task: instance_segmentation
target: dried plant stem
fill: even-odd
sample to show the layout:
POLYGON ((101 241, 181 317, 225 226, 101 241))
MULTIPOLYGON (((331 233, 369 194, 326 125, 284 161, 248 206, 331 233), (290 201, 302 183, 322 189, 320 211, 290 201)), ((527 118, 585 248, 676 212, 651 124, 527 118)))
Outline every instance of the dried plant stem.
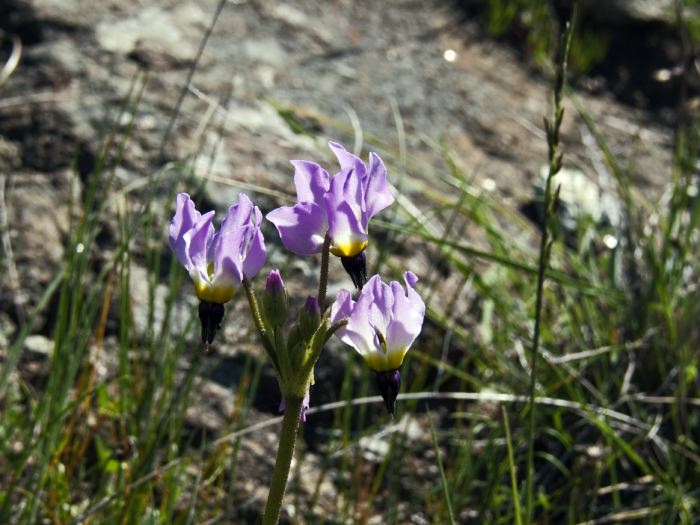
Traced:
POLYGON ((279 520, 280 511, 286 488, 300 422, 300 415, 302 403, 302 398, 288 396, 286 400, 286 408, 282 423, 280 438, 273 475, 262 521, 262 525, 276 525, 279 520))

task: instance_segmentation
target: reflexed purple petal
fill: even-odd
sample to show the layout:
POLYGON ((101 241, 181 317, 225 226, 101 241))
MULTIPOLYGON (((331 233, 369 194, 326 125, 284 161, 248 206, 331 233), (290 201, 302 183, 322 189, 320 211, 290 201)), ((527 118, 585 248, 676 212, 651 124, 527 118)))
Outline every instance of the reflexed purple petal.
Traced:
POLYGON ((305 255, 321 252, 327 227, 326 213, 321 207, 313 203, 299 203, 294 206, 287 206, 278 208, 267 214, 267 219, 276 226, 283 244, 289 250, 297 254, 305 255))
POLYGON ((342 289, 336 294, 336 298, 331 307, 330 321, 334 323, 344 318, 349 317, 353 309, 355 303, 353 301, 351 292, 345 289, 342 289))
POLYGON ((249 279, 256 275, 265 262, 266 254, 266 249, 262 233, 259 228, 255 228, 252 239, 247 249, 248 249, 243 262, 243 274, 249 279))
POLYGON ((417 282, 417 278, 412 272, 406 272, 404 276, 406 284, 406 294, 398 282, 392 282, 391 286, 394 296, 394 302, 392 310, 392 320, 387 329, 387 339, 390 343, 390 349, 406 349, 410 347, 421 331, 425 313, 425 304, 412 286, 417 282))
POLYGON ((369 313, 371 302, 360 298, 354 308, 347 324, 345 333, 341 339, 345 343, 355 348, 360 354, 364 356, 375 350, 379 349, 376 333, 370 321, 369 313))
POLYGON ((370 153, 370 161, 368 173, 368 182, 365 195, 365 207, 368 219, 375 215, 390 205, 394 202, 394 198, 390 191, 387 179, 387 171, 380 157, 375 153, 370 153))
POLYGON ((424 317, 425 311, 425 305, 422 299, 418 293, 414 289, 415 285, 418 281, 418 278, 413 272, 407 271, 404 274, 404 279, 406 287, 407 293, 408 298, 420 312, 424 317))
POLYGON ((356 172, 356 176, 360 178, 364 177, 366 170, 364 162, 359 158, 345 149, 341 144, 334 142, 329 142, 329 146, 336 156, 340 165, 343 170, 352 169, 356 172))
POLYGON ((184 238, 186 246, 186 252, 189 259, 190 265, 185 265, 187 270, 191 272, 194 266, 206 275, 208 263, 207 262, 209 246, 214 236, 214 229, 212 222, 215 211, 210 211, 200 217, 196 224, 190 230, 184 234, 184 238))
POLYGON ((330 184, 329 190, 325 197, 325 201, 328 208, 329 216, 333 211, 342 202, 348 203, 359 220, 362 216, 364 207, 362 186, 356 171, 343 169, 332 177, 330 184))
POLYGON ((243 275, 241 267, 242 267, 241 252, 243 241, 243 231, 239 229, 229 229, 228 231, 218 232, 214 242, 214 251, 213 256, 214 268, 214 272, 216 276, 224 275, 230 277, 238 286, 242 281, 243 275))
POLYGON ((367 286, 371 286, 371 290, 372 300, 370 310, 370 322, 374 328, 384 334, 386 334, 386 329, 391 319, 393 304, 394 306, 394 295, 390 286, 382 282, 379 276, 375 275, 368 282, 367 286))
MULTIPOLYGON (((350 317, 355 304, 353 300, 350 291, 343 289, 336 294, 336 298, 331 307, 330 320, 332 324, 343 319, 350 317)), ((341 339, 345 334, 345 328, 341 327, 335 334, 341 339)))
POLYGON ((335 255, 344 256, 350 256, 355 255, 365 248, 368 238, 367 234, 362 225, 350 206, 348 202, 344 201, 339 203, 333 212, 329 212, 328 221, 328 231, 332 241, 332 246, 331 250, 335 255))
POLYGON ((251 216, 254 208, 253 204, 246 194, 240 192, 238 204, 232 205, 228 208, 227 214, 221 224, 220 231, 222 233, 227 232, 231 230, 245 227, 249 225, 251 216))
POLYGON ((194 203, 188 194, 184 193, 178 193, 176 200, 176 210, 169 227, 169 241, 172 249, 178 259, 183 266, 188 266, 190 262, 186 247, 186 243, 184 239, 184 234, 192 228, 201 217, 201 213, 196 210, 194 203))
POLYGON ((263 217, 259 207, 255 206, 254 209, 254 217, 253 224, 255 228, 259 228, 262 222, 263 217))
POLYGON ((411 271, 408 271, 404 272, 404 280, 408 290, 414 291, 413 289, 418 281, 418 277, 412 272, 411 271))
POLYGON ((291 161, 295 168, 294 178, 297 195, 297 202, 313 202, 321 206, 323 205, 323 197, 329 188, 330 182, 330 178, 328 172, 319 165, 310 161, 300 160, 291 161))

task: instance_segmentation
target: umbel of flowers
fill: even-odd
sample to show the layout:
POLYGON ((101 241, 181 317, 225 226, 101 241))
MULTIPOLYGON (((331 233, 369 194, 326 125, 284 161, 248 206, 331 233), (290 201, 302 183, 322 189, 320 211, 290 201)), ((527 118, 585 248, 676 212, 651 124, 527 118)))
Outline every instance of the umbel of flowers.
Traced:
POLYGON ((266 249, 261 229, 262 213, 245 194, 240 193, 238 203, 230 206, 217 232, 213 224, 214 210, 201 215, 188 193, 179 193, 169 231, 170 246, 192 280, 199 303, 202 342, 206 350, 211 345, 224 317, 224 304, 233 298, 239 288, 244 288, 260 341, 274 368, 282 396, 280 410, 285 411, 275 467, 263 520, 264 524, 277 523, 300 421, 305 422, 314 367, 325 344, 334 334, 344 343, 356 350, 376 375, 376 385, 392 417, 400 385, 400 369, 406 354, 420 332, 425 314, 425 305, 415 289, 417 277, 410 271, 404 272, 404 284, 394 281, 387 284, 377 274, 367 280, 366 253, 369 243, 369 223, 371 218, 393 203, 385 166, 378 154, 370 153, 368 164, 332 141, 329 145, 341 168, 332 177, 321 165, 305 160, 292 161, 297 200, 294 205, 280 207, 267 214, 267 219, 274 224, 285 248, 298 255, 321 254, 318 295, 307 299, 296 317, 290 316, 287 292, 279 269, 270 270, 260 299, 251 281, 265 263, 266 249), (340 290, 330 308, 326 308, 326 290, 330 254, 339 257, 358 292, 357 299, 350 290, 340 290))

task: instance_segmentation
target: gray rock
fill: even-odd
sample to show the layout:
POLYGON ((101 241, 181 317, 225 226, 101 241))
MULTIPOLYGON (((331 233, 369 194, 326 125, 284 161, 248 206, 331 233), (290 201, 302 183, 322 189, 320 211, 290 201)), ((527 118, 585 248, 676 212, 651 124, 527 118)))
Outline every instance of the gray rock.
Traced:
MULTIPOLYGON (((617 236, 620 232, 623 222, 623 215, 621 203, 610 187, 605 189, 578 169, 562 168, 555 176, 552 182, 552 192, 559 190, 558 219, 566 234, 573 239, 575 235, 580 222, 587 219, 604 229, 610 230, 617 236)), ((535 202, 537 203, 541 222, 543 218, 543 210, 544 194, 549 168, 546 164, 540 171, 540 176, 534 183, 535 202)), ((606 238, 606 245, 614 244, 611 238, 606 238)), ((607 236, 611 234, 606 231, 607 236)))

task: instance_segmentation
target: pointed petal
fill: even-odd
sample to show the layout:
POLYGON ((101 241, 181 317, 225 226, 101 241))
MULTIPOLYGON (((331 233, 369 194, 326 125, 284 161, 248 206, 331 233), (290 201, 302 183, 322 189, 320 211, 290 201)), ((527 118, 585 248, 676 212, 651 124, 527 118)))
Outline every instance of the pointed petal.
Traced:
POLYGON ((252 234, 252 238, 249 242, 243 263, 243 274, 249 279, 255 276, 264 264, 266 256, 266 249, 262 232, 259 228, 255 228, 252 234))
POLYGON ((323 207, 323 198, 325 194, 329 189, 330 183, 330 178, 328 172, 319 165, 310 161, 300 160, 291 161, 295 168, 294 178, 297 195, 297 202, 313 202, 323 207))
MULTIPOLYGON (((334 302, 331 306, 330 321, 334 323, 343 319, 347 319, 351 316, 354 306, 354 302, 350 291, 343 289, 336 294, 336 298, 334 302)), ((342 327, 337 330, 335 334, 341 341, 346 334, 346 327, 342 327)))
POLYGON ((341 340, 353 347, 364 357, 380 348, 378 342, 376 334, 370 320, 370 309, 371 301, 365 300, 361 297, 355 305, 346 327, 346 332, 341 340))
POLYGON ((360 158, 349 152, 340 144, 335 142, 329 142, 329 146, 336 156, 340 165, 342 170, 351 169, 355 171, 358 177, 363 178, 365 174, 366 170, 365 164, 360 158))
POLYGON ((394 202, 394 198, 390 190, 387 178, 387 171, 382 160, 377 154, 372 152, 370 155, 370 160, 368 174, 368 181, 365 193, 365 208, 367 216, 367 220, 381 211, 390 205, 394 202))
POLYGON ((215 278, 229 280, 237 286, 241 284, 243 276, 242 267, 242 254, 241 254, 244 231, 238 229, 219 232, 215 240, 213 257, 215 278))
POLYGON ((289 250, 297 254, 306 255, 321 252, 327 227, 326 211, 314 203, 299 203, 294 206, 287 206, 278 208, 267 214, 267 219, 276 226, 283 244, 289 250))
POLYGON ((329 211, 336 208, 342 202, 349 204, 358 219, 362 216, 363 210, 363 191, 360 179, 357 170, 343 169, 331 178, 329 190, 325 196, 325 201, 329 211))
POLYGON ((355 304, 352 298, 351 292, 345 289, 341 289, 336 295, 336 298, 331 307, 330 322, 334 323, 345 318, 350 317, 355 304))
POLYGON ((186 248, 186 243, 184 239, 184 234, 190 230, 201 218, 201 214, 196 209, 194 203, 188 194, 184 193, 178 193, 176 200, 176 210, 169 227, 169 240, 171 248, 180 262, 184 266, 188 266, 190 263, 186 248))
POLYGON ((194 268, 200 269, 206 276, 208 253, 210 244, 214 236, 214 229, 212 222, 215 211, 210 211, 200 217, 194 226, 184 234, 183 239, 185 243, 185 250, 189 264, 185 264, 186 269, 191 273, 194 268))
POLYGON ((248 226, 254 207, 254 205, 246 194, 240 193, 238 203, 229 207, 226 216, 221 224, 220 231, 222 233, 248 226))
POLYGON ((367 285, 371 287, 370 320, 373 327, 385 336, 387 332, 387 327, 391 319, 392 309, 394 302, 394 297, 393 292, 390 286, 381 281, 378 275, 374 275, 367 285))
POLYGON ((412 287, 417 280, 414 274, 407 272, 405 278, 407 288, 406 293, 398 282, 392 282, 391 286, 394 296, 394 302, 392 310, 392 319, 387 329, 387 338, 389 353, 400 352, 405 353, 420 333, 424 319, 425 311, 425 306, 422 300, 412 287))

